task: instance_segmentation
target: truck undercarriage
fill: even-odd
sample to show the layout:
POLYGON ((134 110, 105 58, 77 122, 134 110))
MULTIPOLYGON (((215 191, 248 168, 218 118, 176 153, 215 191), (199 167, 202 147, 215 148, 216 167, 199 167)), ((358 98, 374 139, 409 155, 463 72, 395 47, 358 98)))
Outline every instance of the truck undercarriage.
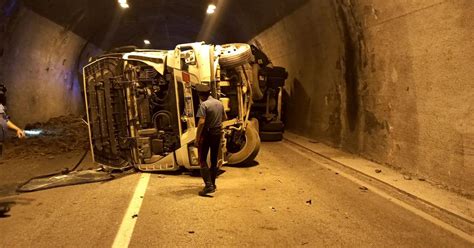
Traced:
POLYGON ((172 171, 184 167, 190 169, 198 169, 197 149, 193 145, 196 133, 196 113, 200 102, 194 87, 198 84, 207 84, 212 90, 212 95, 223 103, 229 120, 223 124, 223 135, 219 158, 219 166, 226 163, 233 164, 244 164, 253 160, 258 154, 260 143, 257 118, 250 119, 252 106, 256 94, 262 92, 253 92, 260 85, 254 74, 257 63, 249 45, 243 44, 232 44, 217 46, 200 43, 178 45, 174 51, 148 50, 116 51, 91 59, 91 63, 84 67, 84 89, 87 112, 91 148, 94 161, 105 166, 120 168, 131 165, 143 171, 172 171))

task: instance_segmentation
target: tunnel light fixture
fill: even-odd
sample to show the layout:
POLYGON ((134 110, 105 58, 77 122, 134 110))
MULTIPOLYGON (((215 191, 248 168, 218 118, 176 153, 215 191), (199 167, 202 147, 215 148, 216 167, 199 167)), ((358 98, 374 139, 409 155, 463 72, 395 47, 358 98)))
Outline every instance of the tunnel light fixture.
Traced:
POLYGON ((217 9, 216 5, 212 4, 209 4, 206 12, 207 14, 211 14, 215 13, 216 7, 217 9))
POLYGON ((149 40, 145 39, 144 42, 145 45, 150 45, 151 43, 149 40))
POLYGON ((128 3, 127 4, 127 0, 118 0, 118 4, 119 3, 121 7, 125 9, 130 7, 128 3))

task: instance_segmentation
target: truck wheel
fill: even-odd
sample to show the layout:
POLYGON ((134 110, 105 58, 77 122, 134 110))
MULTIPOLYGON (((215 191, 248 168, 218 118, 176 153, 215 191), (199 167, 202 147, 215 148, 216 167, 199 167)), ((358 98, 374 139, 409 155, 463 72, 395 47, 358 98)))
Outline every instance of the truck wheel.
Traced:
POLYGON ((240 66, 245 64, 249 62, 251 58, 252 55, 250 46, 248 44, 240 43, 230 43, 232 44, 228 44, 222 45, 223 50, 221 52, 219 61, 220 65, 224 68, 232 68, 240 66))
POLYGON ((283 132, 284 128, 284 125, 282 121, 273 121, 266 123, 262 123, 260 126, 260 130, 263 132, 283 132))
POLYGON ((283 133, 281 132, 260 132, 260 139, 263 141, 269 141, 267 142, 276 141, 281 141, 283 138, 283 133))
POLYGON ((246 130, 245 135, 245 143, 238 152, 230 153, 228 159, 228 163, 231 165, 236 165, 238 166, 247 165, 255 159, 259 151, 260 147, 260 139, 255 127, 251 124, 249 124, 246 130))

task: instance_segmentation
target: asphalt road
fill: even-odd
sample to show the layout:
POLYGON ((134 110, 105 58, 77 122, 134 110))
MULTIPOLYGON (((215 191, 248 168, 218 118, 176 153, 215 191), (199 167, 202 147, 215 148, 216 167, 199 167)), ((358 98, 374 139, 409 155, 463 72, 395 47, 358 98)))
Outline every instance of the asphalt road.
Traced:
POLYGON ((129 247, 366 247, 473 247, 473 244, 369 190, 361 190, 360 185, 293 151, 288 143, 264 143, 258 158, 258 164, 250 167, 224 167, 225 172, 218 178, 218 189, 212 198, 199 197, 197 193, 202 186, 202 179, 188 174, 151 174, 145 195, 139 195, 142 202, 138 216, 125 216, 137 184, 143 174, 133 174, 109 182, 74 186, 18 195, 0 196, 0 202, 14 203, 8 217, 0 218, 0 247, 111 247, 124 220, 132 219, 135 226, 130 232, 129 247))

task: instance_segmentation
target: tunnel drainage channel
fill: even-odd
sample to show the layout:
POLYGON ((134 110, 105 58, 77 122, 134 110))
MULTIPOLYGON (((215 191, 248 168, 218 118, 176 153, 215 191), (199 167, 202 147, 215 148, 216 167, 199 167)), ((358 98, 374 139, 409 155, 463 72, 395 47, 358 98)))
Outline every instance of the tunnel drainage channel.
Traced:
POLYGON ((468 241, 474 243, 474 238, 471 234, 473 225, 473 221, 434 204, 396 187, 356 169, 346 165, 327 156, 302 145, 287 138, 284 138, 284 141, 292 145, 288 147, 296 152, 321 165, 327 168, 335 171, 352 181, 359 184, 363 184, 364 182, 356 177, 359 176, 366 179, 372 180, 401 194, 416 202, 424 204, 442 213, 454 218, 456 225, 451 221, 446 221, 439 217, 431 214, 418 207, 411 204, 379 189, 374 186, 370 187, 373 192, 387 199, 423 218, 459 236, 468 241), (329 162, 333 163, 333 165, 329 164, 323 164, 315 160, 311 156, 298 149, 301 149, 312 154, 314 154, 329 162), (353 176, 338 169, 334 164, 336 164, 358 176, 353 176))

